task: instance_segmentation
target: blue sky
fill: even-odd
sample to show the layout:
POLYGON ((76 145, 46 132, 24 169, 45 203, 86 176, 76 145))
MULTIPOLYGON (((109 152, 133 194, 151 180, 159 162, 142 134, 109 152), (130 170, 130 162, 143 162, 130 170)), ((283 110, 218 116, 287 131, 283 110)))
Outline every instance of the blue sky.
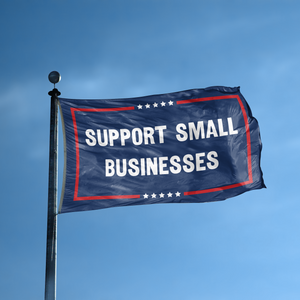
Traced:
MULTIPOLYGON (((63 78, 57 87, 65 98, 117 98, 141 96, 218 85, 239 86, 260 126, 263 145, 261 164, 267 189, 257 190, 220 202, 201 204, 172 204, 125 207, 58 215, 58 248, 57 299, 121 300, 148 299, 196 300, 300 299, 300 243, 299 239, 300 217, 299 189, 300 143, 298 112, 300 105, 298 95, 300 60, 300 2, 289 0, 282 1, 160 0, 135 0, 31 1, 2 1, 0 10, 1 46, 1 98, 0 102, 1 146, 0 150, 2 215, 0 226, 0 288, 3 299, 43 299, 45 272, 50 99, 47 92, 54 87, 48 80, 49 71, 58 70, 63 78)), ((59 160, 59 189, 62 182, 63 154, 62 135, 60 131, 59 160)))

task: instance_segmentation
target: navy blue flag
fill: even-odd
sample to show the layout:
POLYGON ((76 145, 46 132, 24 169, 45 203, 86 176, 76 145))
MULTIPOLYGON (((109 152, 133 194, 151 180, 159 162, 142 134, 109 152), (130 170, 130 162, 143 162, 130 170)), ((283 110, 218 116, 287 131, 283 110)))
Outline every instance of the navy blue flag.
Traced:
POLYGON ((59 98, 62 115, 65 144, 65 166, 63 190, 59 211, 61 213, 90 210, 121 206, 162 203, 194 203, 223 200, 251 190, 265 187, 260 166, 261 144, 258 122, 253 116, 249 107, 239 89, 219 86, 202 89, 196 89, 173 93, 126 99, 94 100, 75 100, 59 98))

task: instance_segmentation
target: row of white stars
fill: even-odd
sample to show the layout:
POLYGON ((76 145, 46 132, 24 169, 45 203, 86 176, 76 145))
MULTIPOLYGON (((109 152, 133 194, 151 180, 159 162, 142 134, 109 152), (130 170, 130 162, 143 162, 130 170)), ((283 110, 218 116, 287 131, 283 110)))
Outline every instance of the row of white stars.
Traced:
MULTIPOLYGON (((165 194, 163 193, 157 194, 153 193, 150 195, 149 196, 146 192, 143 196, 145 200, 146 199, 149 198, 151 195, 151 198, 157 198, 159 195, 159 198, 164 198, 165 196, 165 194)), ((180 197, 181 193, 179 192, 177 192, 175 193, 176 197, 180 197)), ((172 197, 173 195, 173 193, 169 192, 170 193, 166 194, 168 197, 172 197)))
MULTIPOLYGON (((169 102, 165 102, 163 101, 160 103, 157 103, 156 102, 152 104, 154 108, 155 108, 159 107, 159 104, 161 105, 162 108, 163 107, 167 105, 167 103, 170 107, 171 106, 175 103, 174 102, 170 100, 169 102)), ((149 109, 151 106, 151 104, 147 103, 148 104, 144 105, 146 109, 149 109)), ((138 109, 142 109, 143 107, 144 106, 140 104, 136 107, 138 107, 138 109)))

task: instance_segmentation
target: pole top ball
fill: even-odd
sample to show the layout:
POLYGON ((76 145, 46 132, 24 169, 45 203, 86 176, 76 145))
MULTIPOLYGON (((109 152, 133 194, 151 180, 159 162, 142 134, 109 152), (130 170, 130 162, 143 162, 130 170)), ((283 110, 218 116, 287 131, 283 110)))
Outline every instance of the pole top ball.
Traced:
POLYGON ((55 71, 53 71, 49 73, 48 77, 49 81, 55 85, 57 83, 61 80, 61 76, 59 72, 55 71))

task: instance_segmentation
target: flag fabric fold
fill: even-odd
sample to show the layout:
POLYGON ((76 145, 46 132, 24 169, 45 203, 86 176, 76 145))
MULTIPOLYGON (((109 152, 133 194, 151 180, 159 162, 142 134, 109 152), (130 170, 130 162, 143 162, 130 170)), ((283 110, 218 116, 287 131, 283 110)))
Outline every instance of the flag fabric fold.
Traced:
POLYGON ((78 100, 59 98, 63 126, 65 146, 65 167, 63 187, 59 213, 82 211, 121 206, 162 203, 195 203, 224 200, 248 191, 265 187, 260 166, 260 159, 262 147, 258 122, 252 115, 250 108, 238 88, 221 87, 219 86, 158 95, 122 99, 78 100))

